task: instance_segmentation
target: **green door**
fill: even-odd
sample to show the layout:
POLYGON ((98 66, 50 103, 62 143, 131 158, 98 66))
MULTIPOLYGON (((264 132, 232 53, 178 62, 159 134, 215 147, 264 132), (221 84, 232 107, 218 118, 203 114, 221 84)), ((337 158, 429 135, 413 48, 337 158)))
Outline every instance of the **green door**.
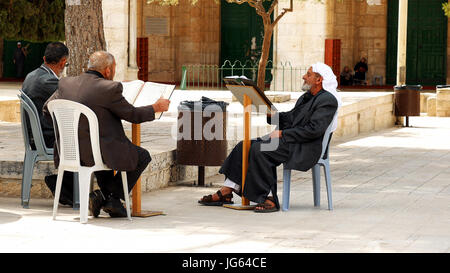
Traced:
MULTIPOLYGON (((257 15, 255 9, 251 7, 246 3, 242 4, 228 3, 224 0, 221 0, 221 45, 220 62, 222 66, 227 59, 233 65, 236 61, 240 61, 235 68, 243 66, 247 68, 244 73, 248 78, 252 79, 255 75, 250 69, 260 58, 264 32, 264 27, 261 17, 257 15)), ((223 74, 226 76, 231 75, 231 70, 226 69, 223 74)), ((269 59, 271 62, 273 50, 271 45, 269 59)), ((234 75, 241 75, 241 70, 235 70, 234 75)), ((266 73, 266 82, 270 77, 270 73, 266 73)), ((264 3, 265 6, 270 6, 270 1, 264 3)), ((224 67, 231 68, 228 64, 224 67)))
MULTIPOLYGON (((30 72, 39 67, 43 62, 43 58, 45 51, 45 49, 49 42, 36 43, 22 40, 20 40, 23 47, 27 47, 28 54, 25 59, 24 77, 30 72)), ((16 78, 16 70, 15 66, 13 62, 13 55, 15 50, 17 46, 18 41, 14 40, 4 40, 3 51, 3 78, 16 78)))
MULTIPOLYGON (((443 0, 408 0, 408 7, 407 55, 406 80, 406 84, 437 85, 446 83, 446 59, 447 37, 447 18, 444 14, 442 7, 443 0)), ((388 21, 386 82, 389 84, 396 84, 397 50, 398 0, 390 0, 388 3, 388 21)))

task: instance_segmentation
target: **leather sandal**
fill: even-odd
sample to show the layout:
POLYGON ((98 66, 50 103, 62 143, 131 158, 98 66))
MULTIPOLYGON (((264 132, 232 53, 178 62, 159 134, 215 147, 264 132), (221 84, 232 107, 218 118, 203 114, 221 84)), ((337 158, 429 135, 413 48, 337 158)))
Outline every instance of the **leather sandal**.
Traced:
POLYGON ((267 213, 279 211, 279 210, 273 197, 269 196, 271 197, 267 197, 266 200, 269 200, 273 202, 274 203, 273 207, 272 205, 265 202, 263 203, 258 203, 255 208, 254 211, 256 213, 267 213), (255 209, 258 208, 260 209, 255 209))
POLYGON ((225 204, 233 204, 235 203, 231 200, 233 196, 233 194, 231 193, 224 195, 222 194, 220 190, 219 190, 215 193, 219 196, 219 200, 215 201, 213 201, 213 198, 211 194, 206 196, 203 196, 201 200, 198 201, 200 204, 208 206, 221 206, 225 204))

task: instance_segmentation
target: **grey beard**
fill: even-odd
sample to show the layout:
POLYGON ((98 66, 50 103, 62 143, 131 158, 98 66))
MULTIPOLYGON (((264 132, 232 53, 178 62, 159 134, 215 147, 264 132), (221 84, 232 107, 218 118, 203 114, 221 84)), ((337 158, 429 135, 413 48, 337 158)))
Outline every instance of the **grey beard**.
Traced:
POLYGON ((310 90, 312 86, 308 84, 304 83, 301 89, 304 91, 310 91, 310 90))

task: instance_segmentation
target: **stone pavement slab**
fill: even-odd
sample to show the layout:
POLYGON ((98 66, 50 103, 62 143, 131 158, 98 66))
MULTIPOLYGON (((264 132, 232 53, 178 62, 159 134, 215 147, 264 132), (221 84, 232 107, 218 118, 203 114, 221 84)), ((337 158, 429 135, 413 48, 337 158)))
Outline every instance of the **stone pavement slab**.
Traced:
MULTIPOLYGON (((410 117, 411 128, 396 127, 373 133, 365 133, 351 139, 333 140, 330 152, 334 210, 328 212, 325 186, 321 190, 321 207, 313 207, 311 172, 292 172, 290 211, 265 214, 257 214, 251 211, 239 211, 216 207, 206 207, 196 204, 201 196, 217 191, 224 178, 219 175, 208 178, 213 187, 197 187, 176 185, 142 194, 142 209, 147 210, 162 210, 167 215, 148 218, 112 219, 102 212, 100 218, 90 218, 86 225, 80 224, 77 212, 67 207, 61 207, 56 222, 51 219, 52 199, 34 199, 31 209, 22 209, 18 198, 0 198, 0 252, 215 252, 450 252, 450 143, 447 138, 450 133, 450 118, 410 117)), ((282 171, 279 167, 278 193, 281 200, 282 186, 282 171)), ((241 201, 236 195, 235 202, 241 201)))

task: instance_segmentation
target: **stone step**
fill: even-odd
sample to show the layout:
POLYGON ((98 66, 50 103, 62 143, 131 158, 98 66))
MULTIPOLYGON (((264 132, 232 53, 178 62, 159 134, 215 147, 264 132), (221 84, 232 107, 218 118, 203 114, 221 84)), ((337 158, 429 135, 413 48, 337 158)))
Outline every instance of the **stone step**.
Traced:
POLYGON ((11 99, 7 98, 9 99, 0 99, 0 121, 9 122, 20 122, 21 118, 20 117, 20 104, 19 99, 11 99))

